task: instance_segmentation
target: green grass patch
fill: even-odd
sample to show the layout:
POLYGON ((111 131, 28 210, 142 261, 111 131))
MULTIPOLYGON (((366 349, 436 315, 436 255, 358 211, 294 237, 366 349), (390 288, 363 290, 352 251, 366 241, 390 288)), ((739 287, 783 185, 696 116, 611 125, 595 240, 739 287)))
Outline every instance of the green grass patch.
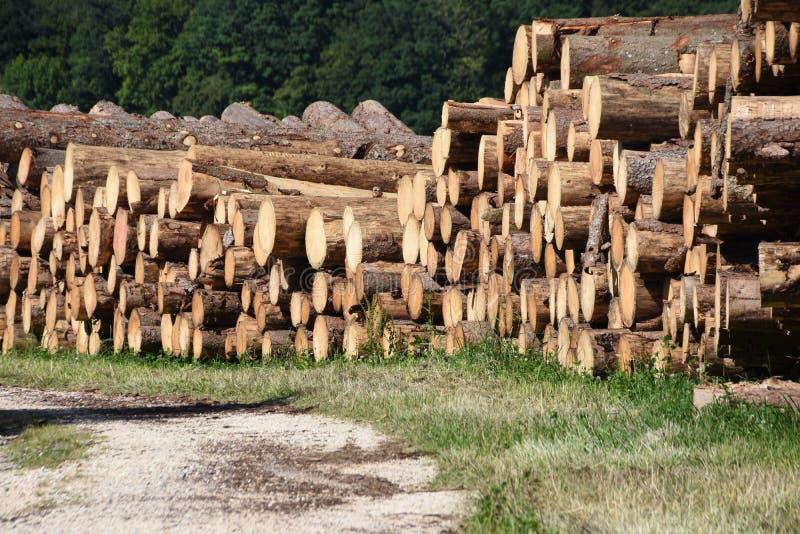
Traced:
POLYGON ((31 468, 38 468, 42 467, 51 468, 56 467, 65 462, 84 458, 92 442, 92 435, 87 432, 80 431, 69 425, 55 424, 46 424, 39 426, 29 426, 18 436, 5 445, 1 450, 10 461, 22 467, 31 468))
POLYGON ((169 359, 122 356, 89 357, 72 354, 15 354, 0 359, 0 383, 59 389, 94 389, 110 393, 129 393, 234 402, 285 401, 326 414, 362 420, 436 457, 441 468, 435 486, 474 490, 479 496, 463 528, 473 532, 574 531, 792 531, 800 520, 800 417, 773 408, 744 405, 713 405, 698 413, 691 404, 692 381, 682 376, 659 376, 648 372, 598 379, 569 372, 535 354, 519 356, 510 345, 492 341, 449 357, 437 353, 421 358, 348 362, 338 359, 318 364, 302 358, 263 364, 190 364, 169 359))

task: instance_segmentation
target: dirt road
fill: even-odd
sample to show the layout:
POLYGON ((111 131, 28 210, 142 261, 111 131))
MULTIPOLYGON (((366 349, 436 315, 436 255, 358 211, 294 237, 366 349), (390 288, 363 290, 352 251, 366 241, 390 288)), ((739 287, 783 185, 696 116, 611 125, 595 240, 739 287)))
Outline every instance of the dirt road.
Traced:
POLYGON ((19 469, 0 458, 0 528, 4 531, 114 531, 359 532, 439 532, 455 529, 467 503, 464 491, 425 491, 436 472, 434 463, 363 425, 297 412, 282 406, 177 404, 173 401, 81 393, 43 392, 18 388, 0 388, 0 428, 4 442, 13 437, 25 423, 65 422, 91 432, 96 438, 87 458, 52 469, 19 469))

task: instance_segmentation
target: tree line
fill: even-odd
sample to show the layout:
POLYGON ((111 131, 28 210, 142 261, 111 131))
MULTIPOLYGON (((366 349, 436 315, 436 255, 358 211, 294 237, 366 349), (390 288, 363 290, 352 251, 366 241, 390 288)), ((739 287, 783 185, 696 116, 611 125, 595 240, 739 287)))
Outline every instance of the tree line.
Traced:
POLYGON ((308 103, 324 98, 349 112, 361 99, 376 98, 419 133, 430 133, 439 121, 441 102, 446 99, 473 100, 483 96, 500 95, 517 26, 536 16, 552 17, 676 15, 735 12, 740 0, 593 0, 581 2, 562 0, 328 0, 7 0, 0 4, 0 20, 4 20, 4 35, 0 42, 0 90, 18 95, 29 107, 47 109, 57 103, 73 103, 86 112, 99 99, 113 100, 131 112, 149 114, 162 108, 178 115, 218 115, 231 101, 250 101, 257 110, 280 117, 301 112, 308 103))

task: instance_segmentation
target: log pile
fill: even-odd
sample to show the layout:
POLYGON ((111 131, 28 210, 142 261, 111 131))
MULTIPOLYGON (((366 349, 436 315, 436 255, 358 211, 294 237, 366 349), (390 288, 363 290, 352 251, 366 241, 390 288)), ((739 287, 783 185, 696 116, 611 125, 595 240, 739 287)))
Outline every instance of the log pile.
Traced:
POLYGON ((485 98, 473 103, 446 101, 433 139, 418 138, 376 101, 363 102, 350 116, 327 103, 313 103, 302 116, 278 120, 240 104, 227 110, 222 121, 193 122, 175 118, 145 119, 126 114, 88 116, 1 109, 0 120, 9 126, 0 142, 0 157, 12 163, 0 226, 0 293, 7 296, 3 345, 6 350, 38 342, 52 351, 66 346, 93 353, 109 340, 114 350, 157 351, 192 359, 254 359, 292 350, 324 359, 340 353, 351 359, 377 350, 387 357, 439 348, 452 352, 492 335, 513 339, 521 352, 539 348, 563 365, 597 375, 649 365, 676 372, 781 373, 793 371, 800 346, 797 327, 800 305, 800 250, 795 197, 800 169, 800 78, 796 50, 800 13, 791 2, 743 0, 740 15, 642 18, 536 19, 518 29, 502 99, 485 98))
MULTIPOLYGON (((376 101, 362 102, 350 116, 325 101, 310 105, 302 120, 295 117, 279 121, 242 103, 232 104, 219 119, 189 120, 161 112, 148 119, 128 113, 110 102, 99 103, 88 115, 71 108, 59 113, 27 110, 18 100, 6 99, 15 105, 0 108, 0 157, 7 162, 0 166, 0 294, 5 302, 0 329, 4 351, 36 346, 52 351, 70 349, 93 354, 105 348, 197 359, 249 359, 266 357, 297 348, 327 358, 329 347, 342 347, 344 332, 355 351, 361 346, 359 329, 344 320, 358 318, 357 304, 377 291, 390 304, 397 300, 386 282, 399 280, 400 270, 391 266, 403 259, 402 230, 394 219, 398 184, 405 177, 431 175, 430 137, 418 136, 376 101)), ((431 187, 417 179, 414 187, 431 187)), ((422 317, 421 306, 412 315, 422 317)))

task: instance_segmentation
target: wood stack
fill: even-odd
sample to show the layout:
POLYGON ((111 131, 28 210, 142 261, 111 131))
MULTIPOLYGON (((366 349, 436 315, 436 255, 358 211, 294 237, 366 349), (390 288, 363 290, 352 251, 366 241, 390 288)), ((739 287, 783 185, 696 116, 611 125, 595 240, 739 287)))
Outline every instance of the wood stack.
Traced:
POLYGON ((358 324, 345 328, 360 316, 355 306, 379 287, 384 299, 394 299, 379 261, 403 261, 402 232, 394 216, 400 177, 430 174, 430 138, 417 136, 377 102, 368 100, 355 109, 352 117, 324 102, 309 105, 307 122, 272 120, 243 104, 232 105, 219 121, 191 122, 173 118, 145 119, 106 105, 104 115, 72 113, 58 115, 15 108, 0 110, 0 154, 11 165, 2 165, 0 211, 0 291, 6 303, 1 327, 4 351, 38 345, 52 351, 68 348, 91 354, 107 348, 199 359, 261 358, 296 348, 326 358, 329 347, 342 346, 345 331, 354 347, 360 346, 358 324))
POLYGON ((520 351, 541 345, 564 365, 599 374, 653 362, 662 369, 685 371, 701 368, 714 372, 787 372, 793 368, 800 341, 794 332, 798 246, 793 193, 796 188, 800 98, 795 47, 800 11, 784 2, 743 2, 741 19, 735 15, 654 18, 538 19, 518 30, 504 92, 506 107, 486 99, 474 105, 445 102, 442 127, 434 135, 432 158, 443 190, 426 208, 428 274, 448 292, 455 288, 464 295, 466 324, 448 331, 448 347, 454 349, 488 331, 517 339, 520 351), (448 225, 455 212, 465 217, 454 242, 448 225), (474 175, 477 188, 459 188, 474 175))
POLYGON ((195 124, 169 119, 142 131, 141 120, 129 115, 100 119, 0 109, 0 119, 9 125, 0 144, 0 156, 17 163, 15 189, 4 212, 9 219, 0 291, 7 295, 4 347, 20 347, 34 339, 52 349, 68 345, 94 352, 109 338, 116 350, 154 351, 196 358, 258 358, 289 348, 323 359, 340 352, 351 358, 379 348, 386 357, 439 347, 451 352, 492 335, 514 339, 521 352, 540 348, 566 366, 598 375, 652 364, 669 371, 789 372, 800 345, 794 326, 800 316, 800 258, 793 196, 800 171, 800 99, 796 43, 800 12, 789 2, 743 0, 741 16, 563 19, 536 19, 518 30, 502 99, 485 98, 475 103, 444 102, 441 126, 430 141, 414 136, 380 104, 366 101, 350 116, 327 103, 312 104, 300 120, 276 121, 240 105, 229 113, 246 124, 195 124))

